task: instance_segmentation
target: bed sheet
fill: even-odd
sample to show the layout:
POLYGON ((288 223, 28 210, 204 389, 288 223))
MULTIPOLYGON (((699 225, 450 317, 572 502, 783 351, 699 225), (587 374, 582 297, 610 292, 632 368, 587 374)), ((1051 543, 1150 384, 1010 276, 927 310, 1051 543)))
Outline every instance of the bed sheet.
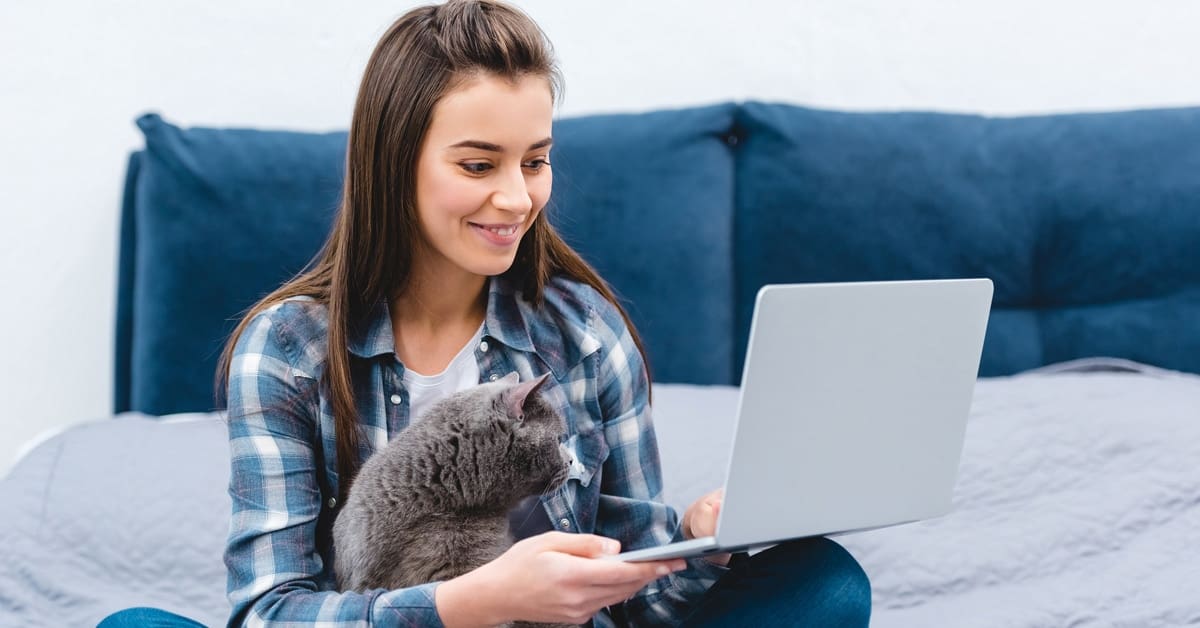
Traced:
POLYGON ((0 626, 94 626, 104 616, 118 609, 136 606, 157 606, 192 617, 208 625, 223 625, 229 608, 224 596, 225 571, 221 554, 228 527, 230 504, 226 491, 229 474, 226 427, 217 415, 179 415, 165 421, 131 413, 75 426, 41 443, 21 459, 0 483, 0 626))
POLYGON ((872 577, 878 628, 952 625, 963 627, 1021 626, 1124 627, 1200 625, 1200 561, 1197 554, 1200 536, 1200 377, 1146 368, 1140 372, 1045 372, 980 382, 977 387, 956 489, 954 512, 943 518, 841 538, 872 577))
MULTIPOLYGON (((1200 540, 1200 377, 1128 364, 1093 362, 1059 366, 1012 377, 979 380, 976 387, 952 514, 933 520, 837 538, 862 562, 874 585, 874 626, 1174 626, 1200 623, 1200 567, 1195 548, 1200 540)), ((0 483, 0 626, 91 625, 113 609, 150 604, 188 615, 210 625, 223 624, 227 609, 221 553, 228 524, 228 458, 224 425, 217 415, 193 415, 164 421, 131 414, 74 427, 35 447, 0 483)), ((735 388, 657 384, 654 413, 669 502, 681 508, 722 481, 737 396, 735 388)))
MULTIPOLYGON (((1050 366, 1016 376, 977 381, 951 514, 941 518, 836 538, 864 565, 873 585, 873 626, 884 628, 943 626, 970 627, 1171 626, 1200 625, 1200 464, 1200 377, 1119 360, 1090 359, 1050 366)), ((669 501, 681 507, 720 483, 728 458, 727 447, 701 433, 728 434, 729 428, 719 415, 733 416, 737 389, 716 387, 657 387, 656 419, 669 501)))

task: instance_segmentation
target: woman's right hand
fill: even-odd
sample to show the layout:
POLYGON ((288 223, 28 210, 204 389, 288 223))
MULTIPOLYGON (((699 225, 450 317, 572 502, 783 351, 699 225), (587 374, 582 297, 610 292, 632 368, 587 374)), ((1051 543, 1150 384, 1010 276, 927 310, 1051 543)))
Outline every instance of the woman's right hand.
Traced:
POLYGON ((516 620, 553 623, 585 623, 600 609, 626 600, 649 583, 668 574, 686 568, 686 562, 681 559, 631 563, 595 559, 600 556, 619 553, 620 547, 617 541, 596 535, 549 532, 519 541, 498 558, 466 574, 440 584, 435 591, 435 602, 438 612, 446 626, 488 626, 516 620))

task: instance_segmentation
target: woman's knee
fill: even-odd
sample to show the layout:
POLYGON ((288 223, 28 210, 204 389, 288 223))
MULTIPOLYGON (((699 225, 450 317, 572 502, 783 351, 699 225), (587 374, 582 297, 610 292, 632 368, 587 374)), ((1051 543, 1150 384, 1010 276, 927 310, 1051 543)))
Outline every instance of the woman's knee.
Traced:
POLYGON ((203 625, 184 617, 160 609, 143 607, 120 610, 106 617, 98 624, 97 628, 191 628, 203 625))
POLYGON ((766 551, 774 554, 773 560, 789 565, 788 571, 797 577, 795 594, 805 599, 796 601, 821 607, 818 615, 825 617, 824 625, 837 626, 867 626, 871 611, 871 586, 868 576, 855 558, 838 543, 823 537, 817 537, 788 542, 766 551))

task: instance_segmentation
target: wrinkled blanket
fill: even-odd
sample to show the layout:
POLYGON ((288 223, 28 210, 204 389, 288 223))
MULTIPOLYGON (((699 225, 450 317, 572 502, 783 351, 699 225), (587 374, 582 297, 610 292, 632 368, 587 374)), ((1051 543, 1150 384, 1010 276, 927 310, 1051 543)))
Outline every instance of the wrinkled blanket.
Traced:
MULTIPOLYGON (((838 538, 860 561, 873 581, 875 626, 1179 626, 1200 622, 1200 377, 1117 363, 1090 363, 977 382, 953 511, 943 518, 838 538)), ((186 614, 210 625, 222 624, 227 612, 221 554, 228 523, 228 463, 224 425, 211 414, 168 421, 125 415, 114 419, 77 425, 35 447, 0 483, 0 626, 92 625, 105 614, 126 606, 153 605, 186 614)), ((669 501, 680 508, 721 481, 737 393, 734 388, 657 385, 654 411, 669 501)))
POLYGON ((1038 374, 978 382, 966 439, 953 513, 941 519, 839 538, 864 565, 872 579, 876 610, 873 625, 882 628, 905 626, 1098 626, 1177 626, 1200 623, 1200 377, 1153 373, 1038 374))
MULTIPOLYGON (((835 538, 859 559, 873 582, 873 625, 881 628, 945 626, 964 627, 1167 626, 1200 625, 1200 376, 1172 372, 1118 360, 1098 359, 1064 364, 1013 377, 981 379, 976 386, 952 513, 939 519, 835 538)), ((721 416, 731 416, 736 407, 736 389, 716 387, 657 387, 655 412, 669 501, 681 508, 720 483, 728 448, 701 435, 728 433, 721 416), (696 474, 695 468, 710 468, 708 475, 696 474)))

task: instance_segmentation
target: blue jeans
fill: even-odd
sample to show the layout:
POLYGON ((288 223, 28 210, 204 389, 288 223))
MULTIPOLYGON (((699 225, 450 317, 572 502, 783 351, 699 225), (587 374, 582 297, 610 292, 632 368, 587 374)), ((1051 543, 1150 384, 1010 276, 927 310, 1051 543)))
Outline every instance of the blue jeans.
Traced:
POLYGON ((868 627, 871 610, 871 590, 868 577, 857 562, 844 548, 827 538, 815 537, 781 544, 736 563, 705 595, 683 623, 686 628, 772 627, 777 626, 868 627))
MULTIPOLYGON (((838 544, 825 538, 818 537, 785 543, 735 563, 732 569, 709 590, 683 624, 687 628, 724 628, 745 626, 757 628, 785 626, 854 627, 867 626, 871 610, 871 592, 868 578, 854 558, 838 544)), ((118 612, 104 619, 97 628, 194 628, 202 625, 180 616, 156 609, 136 608, 118 612)))
POLYGON ((122 610, 106 617, 98 624, 97 628, 205 628, 204 625, 179 615, 155 608, 140 607, 122 610))

